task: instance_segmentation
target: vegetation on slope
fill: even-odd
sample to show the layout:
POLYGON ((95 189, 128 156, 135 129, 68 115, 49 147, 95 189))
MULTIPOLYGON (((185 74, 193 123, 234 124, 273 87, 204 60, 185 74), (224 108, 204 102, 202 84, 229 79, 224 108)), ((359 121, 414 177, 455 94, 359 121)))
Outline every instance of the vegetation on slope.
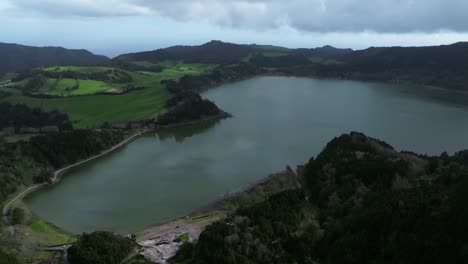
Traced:
POLYGON ((17 132, 22 128, 32 127, 33 128, 39 128, 47 126, 55 126, 62 130, 68 130, 72 129, 72 125, 66 114, 63 114, 57 111, 45 112, 38 108, 32 109, 23 104, 12 105, 8 103, 0 103, 0 129, 11 127, 17 132))
POLYGON ((318 157, 309 161, 304 170, 306 200, 301 191, 287 191, 273 196, 251 207, 240 209, 226 219, 210 226, 203 232, 198 243, 185 245, 174 259, 174 263, 464 263, 468 261, 468 229, 466 224, 468 219, 464 204, 468 197, 465 190, 468 186, 468 155, 466 151, 457 153, 453 156, 428 157, 406 152, 398 153, 386 143, 353 132, 332 140, 318 157))
POLYGON ((126 258, 134 247, 135 243, 133 239, 119 235, 107 232, 96 232, 89 234, 83 234, 78 237, 78 241, 69 249, 69 260, 71 264, 119 264, 126 258))
POLYGON ((14 256, 9 255, 1 251, 0 252, 0 264, 19 264, 19 263, 14 256))
POLYGON ((46 182, 50 177, 52 168, 59 168, 97 154, 123 140, 123 132, 107 130, 100 131, 82 130, 75 130, 66 132, 48 135, 32 137, 28 142, 23 141, 15 143, 0 143, 0 203, 4 201, 8 196, 16 191, 19 186, 23 185, 27 186, 33 183, 46 182))
POLYGON ((109 59, 104 56, 95 55, 88 51, 84 50, 74 50, 57 47, 34 47, 15 44, 0 43, 0 56, 2 59, 0 62, 0 72, 8 72, 21 71, 36 67, 43 66, 69 65, 84 66, 88 66, 95 65, 107 62, 109 59))
POLYGON ((204 119, 208 117, 219 116, 223 113, 214 103, 206 99, 204 99, 199 95, 195 93, 188 92, 186 93, 182 93, 175 96, 166 102, 166 106, 168 109, 168 111, 158 117, 157 123, 161 125, 167 125, 187 122, 204 119))

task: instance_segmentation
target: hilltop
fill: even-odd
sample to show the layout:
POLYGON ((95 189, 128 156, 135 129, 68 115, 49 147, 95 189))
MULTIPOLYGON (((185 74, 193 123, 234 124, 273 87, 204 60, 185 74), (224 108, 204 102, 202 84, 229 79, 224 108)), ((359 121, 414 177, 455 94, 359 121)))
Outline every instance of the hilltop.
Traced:
POLYGON ((0 68, 0 72, 17 72, 41 66, 64 66, 68 65, 79 66, 89 66, 101 64, 108 62, 109 58, 100 55, 96 55, 86 50, 80 49, 81 50, 67 49, 60 47, 39 47, 27 46, 16 44, 0 43, 0 68))
POLYGON ((466 224, 468 216, 464 207, 467 199, 468 173, 467 151, 459 152, 450 157, 445 153, 438 157, 430 157, 407 152, 398 152, 386 143, 359 133, 349 133, 333 139, 317 157, 312 159, 300 170, 303 185, 301 189, 281 192, 253 205, 240 208, 225 219, 208 226, 195 244, 185 243, 171 263, 459 263, 468 262, 467 245, 468 230, 466 224))

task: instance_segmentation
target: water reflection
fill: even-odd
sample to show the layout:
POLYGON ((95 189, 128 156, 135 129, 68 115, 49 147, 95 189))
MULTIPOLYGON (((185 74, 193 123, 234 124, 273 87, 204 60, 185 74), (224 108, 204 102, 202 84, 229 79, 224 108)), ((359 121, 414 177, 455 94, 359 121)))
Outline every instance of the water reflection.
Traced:
POLYGON ((154 133, 149 134, 155 136, 156 136, 162 141, 173 139, 178 143, 183 143, 187 139, 192 137, 195 135, 200 134, 214 127, 219 124, 221 120, 208 120, 198 124, 194 125, 190 125, 165 129, 161 131, 154 133))

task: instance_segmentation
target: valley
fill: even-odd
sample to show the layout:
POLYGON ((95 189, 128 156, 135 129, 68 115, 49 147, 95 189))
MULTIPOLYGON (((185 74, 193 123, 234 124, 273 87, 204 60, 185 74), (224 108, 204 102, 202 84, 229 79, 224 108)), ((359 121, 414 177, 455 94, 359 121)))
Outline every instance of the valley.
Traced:
MULTIPOLYGON (((419 49, 373 48, 363 51, 327 47, 312 49, 290 49, 272 46, 242 45, 213 41, 199 46, 178 46, 152 51, 123 55, 91 65, 38 65, 23 71, 3 75, 0 90, 1 109, 8 114, 2 117, 1 137, 1 200, 7 202, 32 186, 47 186, 8 207, 5 214, 15 220, 16 235, 9 235, 10 226, 2 226, 4 250, 17 255, 22 262, 33 263, 50 256, 39 249, 60 244, 81 243, 81 233, 103 230, 109 233, 96 233, 96 239, 115 239, 131 243, 118 235, 136 234, 130 262, 146 259, 187 263, 192 258, 221 263, 249 258, 277 264, 265 250, 272 234, 281 237, 280 246, 268 250, 286 258, 296 257, 289 243, 300 245, 308 232, 329 232, 326 222, 314 217, 318 211, 322 216, 329 213, 319 198, 315 197, 312 204, 302 202, 302 191, 311 198, 304 174, 304 164, 312 163, 311 156, 324 155, 324 146, 335 137, 353 131, 364 132, 367 136, 351 134, 351 138, 378 138, 393 146, 396 151, 415 151, 426 161, 450 159, 464 166, 453 154, 466 147, 468 97, 463 75, 465 62, 462 58, 448 67, 438 52, 454 49, 457 53, 466 48, 465 43, 419 49), (259 218, 247 208, 283 206, 291 202, 291 223, 278 212, 271 210, 285 225, 276 223, 262 236, 254 230, 259 218), (218 258, 217 237, 211 234, 216 227, 228 233, 230 244, 240 243, 237 237, 255 233, 257 246, 245 243, 244 248, 255 248, 264 255, 253 256, 246 250, 230 249, 230 258, 218 258), (265 182, 264 177, 283 170, 286 166, 301 175, 299 180, 287 173, 265 182), (69 170, 61 181, 55 184, 54 171, 80 163, 69 170), (146 132, 128 144, 119 144, 140 131, 146 132), (440 67, 445 70, 446 78, 432 76, 440 67), (239 233, 225 227, 231 222, 243 231, 239 233), (429 68, 424 53, 437 63, 429 68), (122 147, 107 155, 105 150, 117 145, 122 147), (203 247, 213 248, 215 255, 208 255, 203 247), (285 236, 284 227, 293 237, 285 236), (245 222, 245 217, 252 217, 252 222, 245 222)), ((332 191, 325 199, 339 204, 341 200, 332 191)), ((316 247, 317 259, 324 260, 328 255, 316 247)), ((398 175, 412 175, 413 171, 401 170, 398 175)), ((355 188, 371 188, 367 181, 355 188)), ((410 152, 396 155, 405 161, 410 152)), ((347 195, 338 182, 339 195, 347 195)), ((406 181, 395 176, 398 183, 406 186, 406 181)), ((444 163, 438 167, 445 169, 448 165, 444 163)))

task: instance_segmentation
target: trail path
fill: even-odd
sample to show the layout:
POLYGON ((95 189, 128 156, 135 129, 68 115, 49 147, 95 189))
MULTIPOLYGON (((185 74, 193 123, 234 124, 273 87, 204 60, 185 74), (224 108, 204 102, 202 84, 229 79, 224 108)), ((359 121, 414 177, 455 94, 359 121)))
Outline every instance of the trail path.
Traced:
MULTIPOLYGON (((87 159, 62 168, 55 171, 51 179, 52 183, 51 184, 58 182, 63 173, 72 168, 81 165, 85 163, 103 156, 115 150, 116 149, 121 147, 140 135, 146 131, 141 131, 129 137, 123 141, 104 151, 97 155, 87 159)), ((10 231, 11 235, 14 235, 15 231, 14 227, 8 217, 8 212, 13 203, 23 198, 27 195, 36 190, 49 184, 47 183, 43 183, 39 184, 36 184, 29 187, 14 197, 8 202, 7 202, 3 208, 2 215, 3 220, 7 226, 9 231, 10 231)))

